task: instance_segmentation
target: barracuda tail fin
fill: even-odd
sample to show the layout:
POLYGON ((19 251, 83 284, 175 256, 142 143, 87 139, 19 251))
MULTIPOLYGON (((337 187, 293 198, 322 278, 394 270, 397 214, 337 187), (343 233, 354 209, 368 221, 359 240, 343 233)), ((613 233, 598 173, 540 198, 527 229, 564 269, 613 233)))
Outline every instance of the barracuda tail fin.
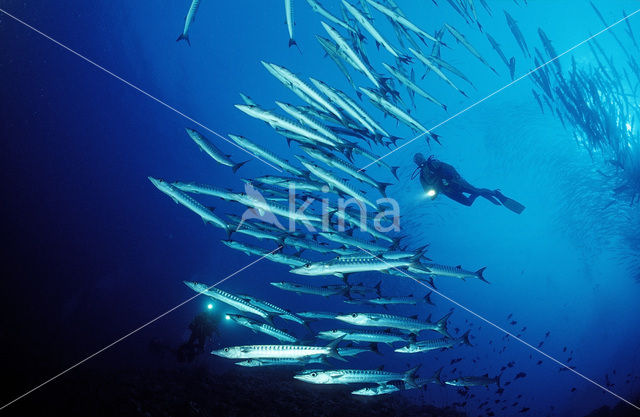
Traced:
POLYGON ((467 330, 460 338, 462 342, 463 343, 469 346, 473 346, 470 342, 469 338, 470 330, 467 330))
POLYGON ((326 356, 343 361, 347 361, 345 358, 340 355, 337 349, 338 344, 343 340, 346 335, 344 335, 332 341, 326 346, 329 351, 326 356))
POLYGON ((423 299, 424 299, 425 303, 432 305, 435 305, 432 301, 430 297, 431 297, 432 291, 428 292, 430 293, 427 293, 423 299))
POLYGON ((387 187, 394 184, 390 183, 389 183, 382 182, 378 183, 378 189, 381 194, 385 197, 386 197, 386 187, 387 187))
POLYGON ((405 384, 414 388, 418 388, 418 386, 416 383, 416 374, 421 365, 419 365, 413 368, 412 368, 405 372, 403 380, 405 384))
POLYGON ((432 378, 433 380, 438 382, 441 386, 443 386, 445 385, 443 381, 441 379, 441 374, 443 367, 439 368, 434 374, 432 378))
POLYGON ((370 350, 375 353, 382 356, 382 354, 379 350, 378 348, 378 344, 376 343, 370 343, 370 350))
POLYGON ((181 40, 185 40, 188 44, 190 47, 190 43, 189 36, 188 34, 180 34, 176 41, 177 42, 181 40))
POLYGON ((232 166, 232 172, 235 173, 239 170, 238 169, 248 162, 250 161, 248 160, 246 161, 242 161, 244 162, 237 163, 232 166))
POLYGON ((453 311, 451 311, 435 323, 437 327, 434 329, 446 337, 451 338, 450 334, 448 333, 447 326, 447 322, 450 316, 452 315, 453 311))
POLYGON ((489 283, 489 281, 488 281, 484 278, 483 273, 486 268, 487 267, 483 267, 481 268, 475 272, 475 275, 482 281, 489 283))
POLYGON ((393 166, 390 168, 392 175, 397 179, 395 180, 399 180, 399 178, 397 174, 397 172, 399 168, 399 166, 393 166))

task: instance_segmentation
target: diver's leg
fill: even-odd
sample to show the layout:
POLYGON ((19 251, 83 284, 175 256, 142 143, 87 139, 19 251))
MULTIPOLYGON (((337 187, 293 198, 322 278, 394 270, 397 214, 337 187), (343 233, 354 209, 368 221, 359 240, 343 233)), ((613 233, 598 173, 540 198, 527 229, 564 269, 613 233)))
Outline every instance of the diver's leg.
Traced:
POLYGON ((473 194, 466 196, 461 192, 456 192, 458 193, 449 193, 445 194, 447 197, 457 202, 466 206, 471 206, 477 197, 478 196, 477 194, 473 195, 473 194))
POLYGON ((477 188, 473 187, 473 192, 469 192, 472 194, 476 194, 483 197, 491 202, 496 205, 501 205, 501 203, 495 198, 496 196, 495 192, 491 190, 484 188, 477 188))

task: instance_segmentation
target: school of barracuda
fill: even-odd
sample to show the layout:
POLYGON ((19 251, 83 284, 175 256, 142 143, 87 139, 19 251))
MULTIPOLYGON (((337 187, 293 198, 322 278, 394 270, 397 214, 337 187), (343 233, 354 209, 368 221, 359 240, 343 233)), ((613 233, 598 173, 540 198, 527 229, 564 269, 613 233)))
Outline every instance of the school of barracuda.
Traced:
MULTIPOLYGON (((188 287, 240 312, 226 315, 232 322, 277 339, 278 344, 230 346, 210 352, 245 367, 305 367, 294 378, 313 384, 359 384, 352 394, 373 396, 434 384, 465 387, 499 384, 499 377, 453 375, 447 381, 441 378, 442 367, 434 366, 427 378, 417 376, 419 366, 407 370, 351 369, 344 364, 351 357, 368 352, 380 353, 378 344, 390 345, 398 356, 444 349, 472 349, 468 330, 459 337, 452 336, 446 327, 452 311, 435 320, 391 314, 387 310, 392 304, 414 308, 434 308, 430 291, 438 279, 485 280, 482 267, 476 271, 436 263, 427 257, 426 246, 408 248, 392 219, 397 210, 385 197, 399 170, 379 158, 381 153, 409 138, 389 133, 404 125, 431 144, 443 141, 411 113, 419 104, 446 115, 447 105, 429 93, 429 83, 444 83, 466 98, 466 87, 476 88, 466 74, 446 61, 446 52, 459 47, 498 76, 498 71, 488 62, 498 59, 504 63, 507 82, 516 78, 516 56, 507 58, 500 45, 481 25, 478 15, 494 16, 486 0, 479 1, 484 11, 477 9, 473 0, 447 0, 447 4, 465 19, 469 30, 484 32, 489 43, 477 49, 458 28, 444 22, 438 30, 423 28, 391 0, 332 1, 331 8, 317 0, 306 1, 321 19, 325 33, 315 35, 322 49, 343 75, 352 90, 344 91, 312 76, 299 74, 277 63, 261 61, 267 72, 302 100, 297 104, 275 99, 275 107, 256 102, 243 93, 237 109, 254 119, 263 121, 288 142, 292 158, 270 152, 269 145, 237 134, 229 135, 230 142, 280 173, 242 180, 244 192, 189 182, 172 182, 149 177, 153 184, 177 203, 193 211, 207 223, 226 231, 226 247, 287 266, 298 279, 270 283, 279 289, 307 296, 342 297, 345 303, 360 306, 357 312, 294 312, 248 295, 231 294, 207 283, 185 282, 188 287), (370 286, 356 281, 355 275, 376 272, 389 279, 409 277, 422 283, 425 295, 409 296, 387 293, 393 284, 370 286), (218 198, 238 204, 240 214, 221 215, 191 196, 218 198), (282 319, 294 322, 315 336, 313 343, 278 328, 282 319), (375 69, 367 53, 374 51, 387 61, 375 69), (377 164, 381 179, 359 168, 365 164, 377 164), (390 39, 379 28, 389 24, 397 37, 390 39), (496 55, 490 59, 478 51, 490 45, 496 55), (398 122, 395 126, 382 126, 380 115, 398 122), (334 202, 339 198, 349 199, 351 207, 346 209, 334 202), (341 283, 324 284, 327 275, 342 278, 341 283), (322 330, 312 330, 310 322, 329 324, 322 330), (305 200, 325 201, 322 211, 305 200), (414 75, 426 73, 421 80, 414 75)), ((574 65, 566 78, 557 59, 530 75, 537 88, 532 91, 543 112, 544 104, 560 118, 574 123, 578 141, 587 142, 591 148, 614 145, 595 142, 602 130, 614 131, 628 142, 632 133, 620 116, 612 123, 598 119, 595 110, 604 106, 619 106, 621 114, 633 107, 626 94, 607 95, 605 85, 613 84, 617 92, 636 91, 625 68, 621 71, 626 77, 612 77, 613 66, 605 67, 607 56, 595 43, 594 55, 601 57, 600 67, 581 70, 574 65)), ((515 20, 505 11, 506 22, 529 65, 537 67, 557 55, 543 29, 538 31, 546 57, 536 48, 531 51, 515 20)), ((211 159, 236 171, 244 164, 226 154, 198 131, 188 128, 186 133, 211 159)), ((294 0, 284 0, 290 47, 297 44, 294 36, 294 0)), ((180 39, 186 39, 200 1, 193 0, 180 39)), ((628 166, 627 147, 619 147, 611 163, 628 166)), ((630 58, 631 71, 640 81, 640 70, 630 58)))

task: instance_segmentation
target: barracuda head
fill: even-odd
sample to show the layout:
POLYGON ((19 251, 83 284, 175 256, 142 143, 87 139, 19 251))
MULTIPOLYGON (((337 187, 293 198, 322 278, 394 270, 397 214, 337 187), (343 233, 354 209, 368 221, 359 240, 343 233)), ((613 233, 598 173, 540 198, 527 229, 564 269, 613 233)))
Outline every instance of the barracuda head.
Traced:
POLYGON ((393 351, 400 353, 410 353, 412 352, 410 344, 406 346, 400 347, 401 348, 397 348, 393 351))
POLYGON ((308 371, 304 371, 300 373, 295 375, 294 378, 308 383, 321 384, 327 384, 331 383, 332 379, 330 375, 323 371, 319 370, 310 370, 308 371))
POLYGON ((192 281, 183 281, 185 285, 186 285, 194 291, 199 293, 204 292, 208 290, 208 286, 204 284, 192 281))
POLYGON ((347 334, 346 332, 340 330, 334 329, 332 330, 322 331, 318 332, 317 337, 323 339, 330 339, 330 340, 338 338, 343 336, 347 334))
POLYGON ((466 385, 464 380, 461 378, 458 378, 446 381, 445 380, 445 384, 453 386, 464 386, 466 385))
POLYGON ((367 323, 368 323, 369 319, 368 318, 365 314, 361 313, 351 313, 349 314, 348 314, 336 316, 336 319, 339 320, 352 324, 363 325, 367 323))
POLYGON ((290 270, 290 272, 295 274, 302 275, 320 275, 324 273, 329 267, 326 263, 308 263, 300 267, 290 270))
POLYGON ((240 347, 224 347, 226 348, 211 351, 211 354, 222 357, 231 359, 240 358, 241 351, 240 347))
POLYGON ((234 321, 240 324, 251 324, 250 320, 243 316, 236 314, 226 314, 225 316, 226 318, 234 321))
POLYGON ((254 359, 250 359, 248 360, 237 362, 235 364, 240 366, 247 367, 257 367, 262 366, 262 362, 258 360, 254 359))

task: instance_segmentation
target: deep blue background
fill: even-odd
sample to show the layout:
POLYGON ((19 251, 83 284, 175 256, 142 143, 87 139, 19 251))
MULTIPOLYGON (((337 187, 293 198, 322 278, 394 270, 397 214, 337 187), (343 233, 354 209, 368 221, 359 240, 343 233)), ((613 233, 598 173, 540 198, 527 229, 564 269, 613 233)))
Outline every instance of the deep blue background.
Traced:
MULTIPOLYGON (((9 18, 0 15, 1 133, 4 255, 2 289, 3 360, 15 383, 1 398, 7 400, 193 295, 180 281, 194 278, 211 284, 247 264, 251 259, 218 243, 225 235, 166 198, 149 183, 146 176, 198 181, 241 189, 239 178, 274 173, 253 160, 235 176, 200 153, 183 129, 193 124, 9 18)), ((603 384, 607 373, 622 397, 637 396, 638 384, 625 384, 626 373, 637 373, 638 288, 624 266, 625 245, 617 239, 621 226, 590 204, 600 196, 591 161, 556 120, 540 113, 530 94, 531 81, 525 80, 440 128, 444 146, 434 149, 438 156, 456 165, 471 182, 501 190, 528 205, 521 217, 481 201, 469 209, 446 200, 424 201, 417 183, 410 181, 413 151, 428 151, 421 139, 389 158, 393 165, 401 165, 401 183, 389 193, 402 202, 403 228, 414 246, 431 243, 431 256, 438 261, 475 269, 485 265, 491 283, 442 281, 442 292, 499 325, 515 331, 527 326, 522 338, 535 345, 552 331, 542 350, 564 362, 570 350, 577 370, 603 384), (586 192, 576 193, 577 182, 589 184, 586 192), (508 313, 512 313, 519 326, 509 327, 508 313)), ((99 4, 66 1, 61 3, 2 1, 2 8, 223 135, 239 133, 292 158, 282 139, 269 128, 234 109, 242 91, 269 108, 275 99, 298 103, 297 99, 263 69, 260 60, 284 65, 302 76, 312 76, 350 91, 333 63, 323 57, 313 35, 325 33, 305 2, 296 2, 296 37, 303 53, 288 48, 282 2, 203 2, 191 31, 191 47, 176 41, 189 2, 141 4, 119 1, 99 4)), ((616 399, 547 360, 515 341, 503 342, 503 334, 456 307, 450 327, 471 328, 475 346, 441 354, 393 358, 388 350, 384 363, 398 370, 421 362, 424 377, 442 365, 451 377, 450 358, 466 357, 458 368, 468 374, 497 373, 508 361, 517 364, 502 375, 505 382, 522 370, 529 375, 507 387, 506 396, 524 395, 521 403, 542 414, 553 404, 561 415, 575 415, 616 399)), ((523 58, 506 26, 501 9, 506 8, 517 19, 531 46, 539 44, 535 30, 542 25, 560 53, 602 27, 590 8, 579 2, 540 2, 522 8, 510 1, 492 2, 493 19, 477 6, 485 28, 501 43, 508 57, 516 55, 518 75, 533 67, 523 58)), ((502 75, 498 78, 449 38, 454 49, 442 55, 465 71, 477 87, 466 100, 432 77, 424 84, 455 113, 510 81, 507 72, 481 33, 466 24, 445 5, 404 3, 404 12, 431 32, 447 21, 462 30, 502 75)), ((206 300, 196 300, 92 361, 89 366, 135 366, 147 362, 145 346, 152 337, 179 342, 190 319, 205 307, 206 300)), ((224 284, 221 288, 253 294, 291 309, 348 310, 338 299, 329 301, 283 294, 267 284, 272 280, 293 279, 286 267, 262 262, 224 284)), ((382 276, 384 293, 422 295, 425 289, 399 278, 382 276)), ((416 114, 428 128, 449 116, 418 97, 416 114)), ((633 9, 633 2, 597 2, 610 22, 633 9)), ((223 329, 223 344, 254 342, 247 331, 229 326, 223 329)), ((428 400, 443 405, 459 398, 452 389, 435 388, 425 394, 428 400)), ((434 317, 444 314, 452 305, 434 295, 434 317)), ((387 120, 385 124, 399 136, 412 138, 412 132, 387 120)), ((587 47, 574 51, 579 64, 591 64, 587 47)), ((382 359, 366 355, 357 365, 376 367, 382 359)), ((214 142, 242 161, 246 156, 221 141, 214 142)), ((389 56, 367 45, 374 63, 389 56)), ((432 310, 394 309, 396 313, 428 315, 432 310)), ((478 390, 478 399, 491 398, 493 391, 478 390)), ((613 49, 615 44, 603 35, 601 42, 613 49)), ((224 366, 222 360, 208 358, 214 367, 224 366)), ((363 278, 374 285, 380 276, 363 278)), ((629 22, 638 30, 637 17, 629 22)))

